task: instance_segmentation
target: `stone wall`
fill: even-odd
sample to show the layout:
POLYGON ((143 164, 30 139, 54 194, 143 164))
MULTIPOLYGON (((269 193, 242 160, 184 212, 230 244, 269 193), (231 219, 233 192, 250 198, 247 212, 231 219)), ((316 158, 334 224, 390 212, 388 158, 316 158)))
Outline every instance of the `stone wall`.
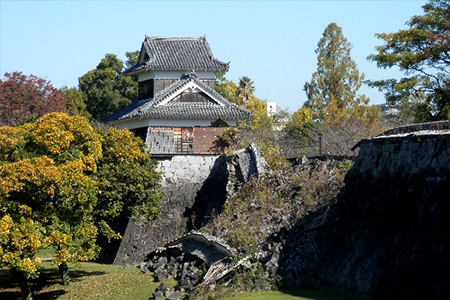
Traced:
POLYGON ((311 229, 308 225, 315 217, 323 215, 324 211, 319 211, 300 221, 285 236, 286 243, 281 256, 279 272, 285 286, 300 288, 309 287, 331 289, 375 299, 450 299, 450 200, 450 134, 446 132, 424 132, 393 136, 383 136, 363 141, 359 144, 360 150, 353 167, 346 175, 344 188, 338 196, 338 201, 328 209, 326 222, 320 227, 311 229))
POLYGON ((198 229, 205 225, 211 218, 220 213, 228 196, 236 190, 240 183, 248 180, 252 177, 265 172, 266 164, 258 150, 252 145, 249 149, 237 151, 233 156, 217 155, 179 155, 164 159, 160 157, 158 169, 163 173, 161 184, 162 190, 165 194, 160 208, 161 214, 158 219, 150 223, 142 221, 125 220, 115 228, 122 232, 123 239, 119 243, 104 246, 105 250, 100 261, 118 264, 137 264, 143 261, 148 254, 179 236, 193 229, 198 229))
POLYGON ((113 261, 116 264, 133 264, 143 261, 146 255, 182 234, 186 232, 191 217, 191 209, 198 199, 203 197, 208 194, 210 203, 214 203, 219 195, 221 187, 220 180, 226 179, 213 175, 217 173, 224 158, 217 155, 188 155, 184 156, 175 156, 165 159, 159 159, 159 165, 158 169, 163 172, 163 177, 161 183, 165 195, 162 201, 160 218, 154 221, 150 224, 144 221, 129 221, 127 225, 121 242, 113 261), (214 183, 217 185, 217 193, 210 190, 209 185, 214 183), (214 180, 210 178, 214 176, 214 180))

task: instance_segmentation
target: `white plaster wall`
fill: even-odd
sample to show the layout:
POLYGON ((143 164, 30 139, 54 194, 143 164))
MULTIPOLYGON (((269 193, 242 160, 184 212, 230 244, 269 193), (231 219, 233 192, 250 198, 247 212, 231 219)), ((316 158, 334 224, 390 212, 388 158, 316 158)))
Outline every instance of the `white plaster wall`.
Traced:
MULTIPOLYGON (((187 74, 192 72, 192 70, 188 70, 184 71, 151 71, 143 73, 138 74, 138 81, 143 81, 151 79, 172 79, 181 78, 182 75, 187 74)), ((195 72, 199 78, 206 78, 215 79, 215 72, 197 71, 195 72)))

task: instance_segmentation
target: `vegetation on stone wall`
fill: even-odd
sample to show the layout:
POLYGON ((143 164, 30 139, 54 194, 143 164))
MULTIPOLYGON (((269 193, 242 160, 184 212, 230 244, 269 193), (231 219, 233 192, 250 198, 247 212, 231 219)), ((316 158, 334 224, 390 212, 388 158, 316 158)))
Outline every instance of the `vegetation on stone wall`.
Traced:
POLYGON ((346 160, 342 161, 329 160, 323 161, 316 159, 308 161, 305 157, 302 162, 294 162, 268 174, 251 180, 241 185, 239 189, 225 203, 221 214, 212 214, 211 221, 199 231, 222 238, 231 246, 237 250, 236 260, 246 257, 248 261, 248 268, 242 267, 231 282, 236 288, 245 289, 251 289, 256 279, 264 280, 267 288, 276 286, 276 275, 268 262, 267 254, 279 251, 282 244, 282 232, 289 230, 298 220, 312 211, 331 204, 336 200, 336 196, 343 184, 344 177, 351 165, 351 161, 346 160))

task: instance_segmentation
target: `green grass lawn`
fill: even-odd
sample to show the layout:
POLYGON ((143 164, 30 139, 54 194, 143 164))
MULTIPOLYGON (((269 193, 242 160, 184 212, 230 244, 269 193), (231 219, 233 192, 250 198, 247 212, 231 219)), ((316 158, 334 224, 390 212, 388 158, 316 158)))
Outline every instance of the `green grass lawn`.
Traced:
MULTIPOLYGON (((148 299, 159 284, 160 283, 154 283, 151 276, 147 274, 142 274, 138 268, 134 267, 123 268, 123 266, 111 265, 105 265, 93 263, 83 263, 81 268, 69 267, 71 282, 70 286, 62 286, 60 279, 57 266, 53 265, 49 262, 44 262, 39 279, 34 280, 32 288, 34 293, 34 299, 58 299, 62 300, 89 299, 107 300, 140 299, 148 299)), ((8 271, 0 270, 0 299, 20 299, 20 291, 16 284, 9 283, 8 271)), ((168 286, 172 282, 165 282, 168 286)))
MULTIPOLYGON (((83 263, 80 269, 69 265, 69 270, 71 278, 71 282, 70 286, 62 286, 57 266, 53 265, 49 262, 44 262, 40 277, 33 281, 32 287, 35 300, 51 300, 55 299, 62 300, 85 300, 89 299, 102 300, 147 300, 160 283, 154 283, 150 275, 141 273, 139 269, 135 267, 126 267, 114 265, 107 265, 92 263, 83 263)), ((214 299, 239 300, 350 300, 350 298, 341 297, 319 292, 305 292, 299 291, 277 292, 273 291, 257 292, 252 293, 248 292, 240 293, 233 296, 228 296, 237 293, 228 291, 223 293, 217 292, 214 299)), ((5 300, 20 299, 20 291, 17 285, 9 281, 9 274, 7 270, 0 270, 0 299, 5 300)), ((169 279, 163 282, 169 286, 173 286, 175 282, 169 279)))

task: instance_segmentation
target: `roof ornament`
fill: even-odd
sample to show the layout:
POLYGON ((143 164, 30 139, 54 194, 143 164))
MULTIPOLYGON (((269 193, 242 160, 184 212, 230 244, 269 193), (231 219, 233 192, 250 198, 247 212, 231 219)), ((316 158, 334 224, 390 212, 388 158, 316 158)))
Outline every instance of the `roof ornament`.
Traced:
POLYGON ((197 79, 198 77, 198 76, 194 70, 192 70, 192 71, 186 74, 184 74, 182 75, 182 79, 197 79))

